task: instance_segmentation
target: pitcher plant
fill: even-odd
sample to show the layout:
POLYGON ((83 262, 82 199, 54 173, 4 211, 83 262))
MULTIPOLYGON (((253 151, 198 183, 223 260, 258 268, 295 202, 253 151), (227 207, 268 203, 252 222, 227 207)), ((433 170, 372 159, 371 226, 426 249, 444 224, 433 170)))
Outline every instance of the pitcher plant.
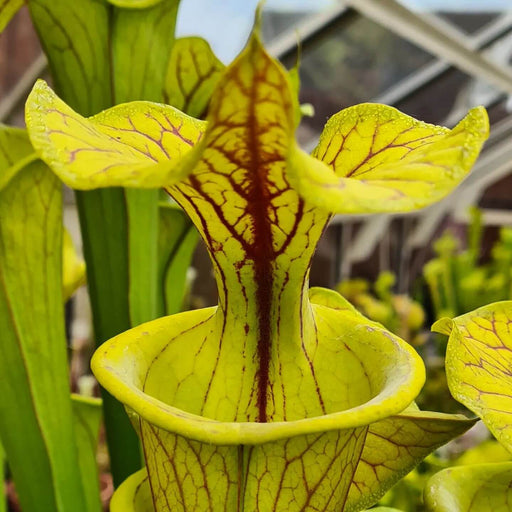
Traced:
POLYGON ((112 503, 113 511, 357 511, 372 505, 393 484, 435 448, 469 428, 474 422, 461 416, 422 412, 412 404, 424 382, 424 365, 414 349, 380 325, 365 318, 336 292, 307 286, 314 249, 333 214, 399 212, 421 208, 448 194, 469 172, 489 131, 485 109, 476 107, 453 130, 423 123, 383 105, 365 104, 344 109, 329 120, 311 156, 300 149, 293 136, 300 120, 296 78, 265 52, 257 25, 244 50, 220 75, 210 102, 206 121, 197 120, 169 106, 141 101, 119 105, 87 119, 75 113, 42 80, 36 84, 27 102, 27 126, 36 152, 68 186, 79 189, 119 186, 145 188, 163 187, 191 218, 209 250, 218 289, 218 306, 173 315, 140 325, 108 341, 96 351, 91 367, 101 384, 127 407, 142 441, 147 468, 131 477, 117 492, 112 503))

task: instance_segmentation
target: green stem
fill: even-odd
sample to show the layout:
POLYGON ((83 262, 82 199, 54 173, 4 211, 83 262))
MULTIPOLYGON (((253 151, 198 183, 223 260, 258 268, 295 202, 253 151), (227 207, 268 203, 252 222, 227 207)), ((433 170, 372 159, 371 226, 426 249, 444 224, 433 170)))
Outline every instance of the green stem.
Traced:
MULTIPOLYGON (((76 192, 83 240, 84 255, 87 263, 88 280, 96 341, 98 345, 130 327, 128 270, 129 264, 127 214, 123 189, 104 189, 87 192, 76 192)), ((120 403, 102 388, 102 393, 107 439, 114 485, 118 485, 131 474, 140 468, 140 453, 138 439, 120 403)))

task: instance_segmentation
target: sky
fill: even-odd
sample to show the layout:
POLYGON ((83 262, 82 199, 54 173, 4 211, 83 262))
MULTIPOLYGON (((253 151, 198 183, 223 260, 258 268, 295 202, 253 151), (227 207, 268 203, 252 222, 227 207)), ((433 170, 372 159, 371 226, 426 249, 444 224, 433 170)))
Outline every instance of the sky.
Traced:
MULTIPOLYGON (((223 62, 228 63, 237 55, 244 45, 251 30, 254 13, 259 0, 181 0, 177 23, 177 36, 198 35, 208 40, 216 54, 223 62)), ((403 3, 416 10, 472 11, 499 11, 512 10, 512 0, 399 0, 403 3)), ((320 10, 325 9, 337 2, 336 0, 267 0, 264 8, 284 10, 320 10)))
MULTIPOLYGON (((239 52, 245 44, 253 24, 254 13, 259 0, 181 0, 177 22, 177 33, 179 37, 190 35, 198 35, 208 40, 217 56, 225 63, 230 62, 239 52)), ((270 9, 291 10, 321 10, 333 4, 335 0, 267 0, 264 7, 270 9)))
POLYGON ((254 11, 258 0, 182 0, 179 7, 176 31, 177 36, 197 35, 206 39, 211 45, 216 55, 226 63, 232 60, 241 49, 250 31, 254 11))

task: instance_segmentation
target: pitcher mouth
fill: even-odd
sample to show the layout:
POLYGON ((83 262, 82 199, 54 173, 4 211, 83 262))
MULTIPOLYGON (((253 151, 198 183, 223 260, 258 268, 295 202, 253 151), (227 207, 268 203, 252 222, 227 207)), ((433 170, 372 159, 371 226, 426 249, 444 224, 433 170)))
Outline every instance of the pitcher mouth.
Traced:
POLYGON ((423 361, 408 344, 390 336, 387 345, 381 350, 392 351, 395 363, 392 369, 375 368, 374 372, 380 372, 381 388, 368 400, 354 407, 321 415, 287 421, 276 421, 263 423, 248 421, 221 421, 195 414, 168 404, 143 391, 143 378, 149 363, 167 341, 169 330, 177 323, 198 322, 214 314, 216 308, 207 308, 155 320, 134 328, 104 343, 94 354, 91 366, 100 383, 114 396, 142 419, 160 428, 197 441, 221 445, 255 445, 295 436, 364 426, 405 410, 419 392, 425 379, 423 361))

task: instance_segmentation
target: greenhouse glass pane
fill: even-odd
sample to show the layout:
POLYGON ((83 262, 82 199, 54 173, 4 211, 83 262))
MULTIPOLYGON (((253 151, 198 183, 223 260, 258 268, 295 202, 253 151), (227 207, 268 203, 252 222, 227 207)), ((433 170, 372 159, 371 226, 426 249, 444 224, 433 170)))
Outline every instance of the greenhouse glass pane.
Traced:
POLYGON ((430 12, 447 21, 466 34, 472 34, 491 23, 503 14, 512 12, 512 3, 508 0, 398 0, 404 5, 412 10, 419 12, 430 12))
POLYGON ((502 12, 470 12, 466 13, 452 12, 441 12, 436 13, 438 16, 452 24, 465 33, 470 35, 487 26, 501 16, 502 12))
POLYGON ((371 101, 398 82, 428 64, 435 60, 433 56, 370 20, 359 16, 351 16, 350 22, 342 24, 338 30, 333 30, 325 37, 303 49, 300 69, 301 79, 301 101, 314 104, 316 114, 314 118, 304 120, 304 129, 320 132, 327 117, 347 106, 367 101, 371 101))

